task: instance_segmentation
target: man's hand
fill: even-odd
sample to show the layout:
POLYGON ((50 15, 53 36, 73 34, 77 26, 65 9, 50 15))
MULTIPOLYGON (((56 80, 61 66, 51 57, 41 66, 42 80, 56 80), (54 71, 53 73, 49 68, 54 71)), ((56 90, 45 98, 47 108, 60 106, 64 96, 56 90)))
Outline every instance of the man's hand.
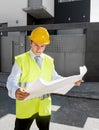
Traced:
POLYGON ((24 91, 25 90, 17 89, 15 94, 16 98, 16 99, 21 101, 25 99, 26 97, 30 95, 29 93, 24 91))
POLYGON ((80 86, 81 83, 85 81, 81 80, 78 80, 80 81, 75 82, 75 86, 80 86))

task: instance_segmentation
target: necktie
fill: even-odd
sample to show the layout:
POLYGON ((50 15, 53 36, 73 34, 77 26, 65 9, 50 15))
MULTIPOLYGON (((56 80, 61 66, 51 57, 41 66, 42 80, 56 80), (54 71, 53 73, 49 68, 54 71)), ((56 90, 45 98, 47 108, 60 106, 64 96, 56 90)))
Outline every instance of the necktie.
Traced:
POLYGON ((35 56, 34 58, 40 68, 41 68, 42 60, 40 56, 35 56))
MULTIPOLYGON (((39 56, 35 56, 34 58, 40 68, 41 68, 42 60, 43 59, 39 56)), ((49 97, 50 95, 51 94, 46 94, 44 96, 43 94, 40 98, 41 100, 45 100, 44 99, 49 97)))

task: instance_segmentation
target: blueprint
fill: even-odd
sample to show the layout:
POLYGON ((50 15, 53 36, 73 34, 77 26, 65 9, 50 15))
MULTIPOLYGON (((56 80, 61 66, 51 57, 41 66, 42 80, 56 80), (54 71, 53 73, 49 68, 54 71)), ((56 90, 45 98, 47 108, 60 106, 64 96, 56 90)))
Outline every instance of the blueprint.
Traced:
POLYGON ((42 96, 42 95, 54 93, 65 94, 71 89, 75 86, 75 82, 81 80, 82 80, 83 76, 86 74, 87 70, 86 66, 81 66, 80 68, 79 66, 80 72, 80 74, 78 75, 68 76, 70 77, 64 77, 60 79, 55 80, 50 82, 46 82, 40 78, 39 78, 34 82, 30 82, 27 84, 26 91, 31 94, 24 100, 26 100, 42 96))

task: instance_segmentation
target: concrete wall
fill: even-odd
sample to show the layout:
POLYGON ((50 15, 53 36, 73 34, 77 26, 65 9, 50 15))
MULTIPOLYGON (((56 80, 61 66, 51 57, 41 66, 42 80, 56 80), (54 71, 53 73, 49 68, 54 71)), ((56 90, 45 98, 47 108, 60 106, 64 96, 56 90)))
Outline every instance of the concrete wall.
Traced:
MULTIPOLYGON (((18 42, 19 41, 17 37, 2 37, 1 40, 1 62, 0 60, 1 68, 1 72, 10 72, 12 67, 13 61, 13 52, 14 54, 13 50, 14 52, 13 47, 13 41, 16 41, 17 44, 18 42)), ((16 46, 16 52, 18 48, 16 46)))
POLYGON ((29 2, 28 6, 31 7, 40 7, 42 4, 42 0, 28 0, 29 2))
MULTIPOLYGON (((58 73, 64 76, 67 76, 75 74, 79 74, 79 66, 81 66, 85 64, 85 35, 83 34, 66 34, 68 35, 65 34, 61 35, 51 35, 51 44, 46 48, 45 53, 49 54, 51 56, 55 59, 55 63, 56 69, 58 73)), ((11 67, 14 61, 14 56, 24 52, 30 49, 30 47, 28 37, 27 37, 25 42, 22 46, 20 43, 20 37, 2 37, 1 40, 2 52, 1 57, 2 55, 1 62, 1 68, 2 72, 9 72, 11 71, 11 67)))
POLYGON ((75 74, 79 74, 79 66, 81 66, 85 64, 85 53, 86 39, 84 34, 75 34, 77 35, 73 34, 64 34, 62 35, 55 35, 51 36, 51 44, 47 47, 45 52, 50 55, 55 59, 55 67, 58 73, 64 76, 69 76, 75 74))
MULTIPOLYGON (((99 23, 76 23, 74 24, 57 24, 43 25, 49 30, 55 30, 55 34, 56 34, 56 30, 62 30, 59 32, 63 33, 62 29, 63 30, 65 29, 64 34, 52 35, 51 38, 51 44, 47 47, 45 52, 55 58, 55 63, 57 71, 61 74, 65 76, 71 75, 74 74, 78 74, 79 71, 78 70, 79 66, 84 64, 87 66, 88 70, 88 71, 85 77, 85 81, 98 81, 99 83, 99 57, 99 23), (79 31, 79 30, 80 29, 84 31, 79 31), (77 30, 75 35, 75 33, 75 30, 77 30), (78 32, 80 33, 77 34, 77 32, 78 32), (70 31, 71 29, 72 31, 72 32, 70 31), (69 32, 68 34, 66 33, 69 32)), ((14 37, 11 37, 10 40, 6 38, 7 39, 3 39, 3 37, 1 37, 0 48, 2 51, 0 55, 1 60, 0 62, 4 68, 2 68, 2 71, 6 72, 10 68, 9 65, 11 66, 13 62, 13 58, 12 57, 17 54, 23 53, 25 51, 30 49, 29 44, 28 37, 27 39, 24 32, 21 32, 19 37, 16 37, 19 39, 14 39, 14 37), (11 58, 9 57, 10 55, 11 57, 11 58), (8 60, 7 58, 8 56, 8 60), (4 67, 3 65, 4 63, 4 67)), ((26 28, 24 29, 29 30, 30 30, 34 28, 35 24, 34 26, 29 26, 26 28)), ((10 28, 7 28, 7 30, 10 30, 10 28)), ((0 28, 1 31, 4 29, 0 28)), ((22 27, 19 28, 22 30, 22 27)))
POLYGON ((42 0, 42 3, 45 8, 46 6, 46 10, 54 17, 54 0, 42 0))
POLYGON ((20 36, 17 35, 13 36, 15 35, 11 36, 11 35, 7 37, 1 37, 1 44, 0 42, 1 48, 0 47, 1 51, 0 53, 1 55, 0 59, 1 57, 0 61, 1 67, 1 72, 10 72, 13 64, 14 62, 14 56, 18 55, 26 51, 25 49, 25 45, 26 41, 25 42, 25 37, 24 33, 20 33, 20 36))

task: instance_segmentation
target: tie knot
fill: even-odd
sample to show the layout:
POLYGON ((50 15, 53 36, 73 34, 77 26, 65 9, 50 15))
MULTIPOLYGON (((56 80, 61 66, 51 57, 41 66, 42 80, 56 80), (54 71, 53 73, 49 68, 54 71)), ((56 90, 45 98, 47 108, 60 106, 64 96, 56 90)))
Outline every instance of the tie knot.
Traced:
POLYGON ((33 57, 36 59, 34 60, 38 60, 42 57, 38 56, 33 57))

